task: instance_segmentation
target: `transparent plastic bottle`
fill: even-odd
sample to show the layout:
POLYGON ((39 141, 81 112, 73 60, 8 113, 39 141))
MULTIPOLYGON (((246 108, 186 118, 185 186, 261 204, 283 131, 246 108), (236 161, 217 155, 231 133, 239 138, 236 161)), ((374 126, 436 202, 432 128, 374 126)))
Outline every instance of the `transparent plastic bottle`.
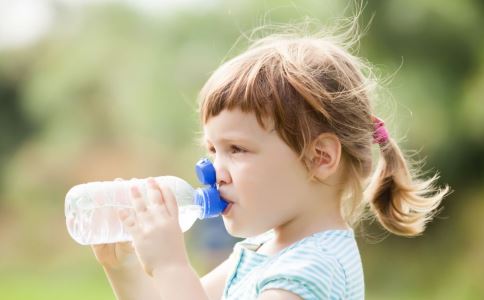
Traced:
MULTIPOLYGON (((126 208, 133 209, 131 202, 129 189, 131 185, 137 185, 146 199, 147 179, 130 179, 132 180, 91 182, 74 186, 68 192, 65 199, 65 212, 67 229, 72 238, 81 245, 88 245, 132 241, 130 234, 125 231, 116 211, 120 208, 126 208)), ((209 159, 202 159, 197 163, 196 168, 198 179, 204 184, 208 184, 208 187, 195 189, 184 180, 174 176, 162 176, 154 178, 157 182, 170 188, 174 195, 179 208, 179 220, 182 231, 187 231, 197 219, 204 219, 220 215, 227 205, 226 201, 221 199, 215 184, 215 171, 209 159)))

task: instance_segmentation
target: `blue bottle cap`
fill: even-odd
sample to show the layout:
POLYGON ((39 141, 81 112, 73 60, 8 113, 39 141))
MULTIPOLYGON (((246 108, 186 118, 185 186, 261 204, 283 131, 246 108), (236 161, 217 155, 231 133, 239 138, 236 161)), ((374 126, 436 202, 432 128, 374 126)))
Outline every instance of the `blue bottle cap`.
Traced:
POLYGON ((211 185, 216 183, 216 174, 214 166, 208 158, 201 158, 197 163, 195 169, 198 178, 201 183, 205 185, 211 185))
POLYGON ((202 219, 210 218, 219 216, 224 210, 227 207, 228 203, 220 197, 220 195, 217 189, 211 186, 211 187, 200 188, 196 189, 194 200, 195 204, 202 206, 202 211, 200 217, 202 219))
POLYGON ((205 185, 210 185, 209 187, 201 188, 197 189, 194 195, 194 202, 202 207, 202 210, 200 218, 202 219, 216 217, 220 215, 228 205, 228 202, 221 198, 219 192, 216 187, 216 172, 214 167, 211 161, 207 158, 201 158, 197 163, 195 169, 198 178, 201 183, 205 185))

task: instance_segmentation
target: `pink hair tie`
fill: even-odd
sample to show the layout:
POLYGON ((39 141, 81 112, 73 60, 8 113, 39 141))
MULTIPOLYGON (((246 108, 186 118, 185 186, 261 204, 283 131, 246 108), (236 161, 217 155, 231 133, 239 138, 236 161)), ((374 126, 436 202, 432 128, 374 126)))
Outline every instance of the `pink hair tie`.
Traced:
POLYGON ((373 121, 374 125, 373 142, 375 144, 377 143, 381 145, 387 142, 389 138, 389 135, 387 130, 384 126, 384 122, 376 116, 372 116, 373 121))

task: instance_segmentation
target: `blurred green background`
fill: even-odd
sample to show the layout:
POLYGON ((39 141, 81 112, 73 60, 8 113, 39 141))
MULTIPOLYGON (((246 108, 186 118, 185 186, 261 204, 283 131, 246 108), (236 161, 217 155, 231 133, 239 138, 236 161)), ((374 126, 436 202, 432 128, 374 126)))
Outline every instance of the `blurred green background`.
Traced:
MULTIPOLYGON (((150 1, 80 1, 0 0, 0 299, 114 299, 106 278, 88 247, 78 245, 68 236, 64 222, 64 197, 69 187, 82 182, 172 174, 198 185, 192 166, 203 153, 195 141, 199 127, 196 105, 196 93, 221 62, 243 50, 245 42, 234 44, 238 38, 259 25, 300 21, 307 16, 325 23, 352 13, 347 1, 224 1, 220 0, 150 1)), ((444 210, 430 225, 423 236, 410 239, 386 235, 371 224, 358 239, 364 264, 367 299, 484 299, 484 201, 484 3, 478 0, 445 1, 423 0, 369 0, 361 18, 363 25, 374 15, 370 28, 361 41, 359 54, 373 63, 383 78, 390 76, 386 93, 378 101, 377 113, 386 120, 393 136, 399 138, 404 149, 418 151, 415 158, 426 159, 425 171, 441 173, 441 184, 447 183, 455 190, 443 203, 444 210)), ((186 234, 190 257, 201 276, 228 254, 234 241, 221 230, 220 220, 199 223, 186 234)))

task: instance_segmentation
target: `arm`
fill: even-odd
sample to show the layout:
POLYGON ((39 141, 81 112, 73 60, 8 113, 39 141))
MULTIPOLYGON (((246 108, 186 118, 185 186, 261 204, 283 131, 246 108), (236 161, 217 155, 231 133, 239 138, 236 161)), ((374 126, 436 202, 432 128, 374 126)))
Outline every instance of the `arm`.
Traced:
POLYGON ((148 179, 147 199, 144 199, 142 194, 136 186, 131 186, 131 200, 135 210, 119 210, 119 216, 125 228, 133 238, 133 244, 136 250, 136 254, 145 273, 152 277, 161 299, 207 299, 221 297, 224 284, 230 268, 230 262, 224 263, 212 272, 203 280, 203 284, 189 263, 182 232, 178 220, 178 207, 175 197, 169 188, 157 184, 155 180, 148 179), (164 245, 161 249, 158 245, 164 245), (147 203, 153 204, 148 207, 147 203))
POLYGON ((152 274, 158 293, 162 299, 170 299, 191 300, 195 299, 200 300, 209 300, 208 296, 203 287, 196 273, 188 263, 183 265, 173 265, 170 267, 166 267, 159 269, 155 269, 152 274))
POLYGON ((158 293, 151 278, 145 273, 136 256, 130 243, 117 243, 113 244, 93 245, 92 249, 97 260, 103 268, 117 300, 124 300, 145 299, 150 300, 159 299, 158 293))
POLYGON ((210 300, 218 300, 222 298, 223 290, 228 276, 230 271, 233 266, 232 255, 228 259, 223 262, 209 273, 202 277, 201 281, 205 291, 207 295, 210 300))
POLYGON ((112 269, 104 267, 103 268, 113 291, 117 300, 134 300, 138 299, 155 300, 159 300, 160 297, 152 279, 148 277, 140 266, 132 269, 112 269))
MULTIPOLYGON (((152 280, 144 271, 140 263, 135 254, 133 246, 131 242, 120 242, 120 243, 93 245, 91 247, 96 259, 103 269, 106 275, 110 285, 115 295, 116 299, 121 300, 128 300, 143 299, 150 300, 159 299, 156 289, 152 280)), ((116 178, 115 181, 122 181, 122 178, 116 178)))
MULTIPOLYGON (((96 245, 92 247, 96 257, 102 266, 117 300, 145 299, 149 300, 154 299, 160 299, 155 283, 145 272, 134 255, 133 253, 126 253, 131 251, 131 247, 127 244, 120 243, 118 244, 96 245)), ((226 279, 234 263, 231 258, 232 256, 201 278, 201 283, 205 292, 210 300, 221 299, 226 279)))
POLYGON ((226 279, 233 265, 232 256, 231 256, 206 275, 200 280, 192 267, 188 264, 174 266, 153 271, 153 277, 160 295, 162 299, 199 299, 216 300, 221 299, 226 279), (182 278, 174 283, 173 278, 182 278))
MULTIPOLYGON (((95 245, 91 247, 97 260, 101 264, 117 300, 145 299, 148 300, 160 299, 158 288, 152 278, 148 275, 135 254, 134 248, 130 242, 122 243, 95 245)), ((202 278, 202 286, 211 299, 220 299, 222 295, 225 280, 229 271, 228 259, 212 271, 202 278)), ((194 276, 194 272, 189 270, 185 270, 189 275, 194 276)), ((171 280, 178 277, 172 277, 171 280)), ((121 180, 120 178, 115 180, 121 180)), ((170 281, 164 281, 165 283, 170 281)))

